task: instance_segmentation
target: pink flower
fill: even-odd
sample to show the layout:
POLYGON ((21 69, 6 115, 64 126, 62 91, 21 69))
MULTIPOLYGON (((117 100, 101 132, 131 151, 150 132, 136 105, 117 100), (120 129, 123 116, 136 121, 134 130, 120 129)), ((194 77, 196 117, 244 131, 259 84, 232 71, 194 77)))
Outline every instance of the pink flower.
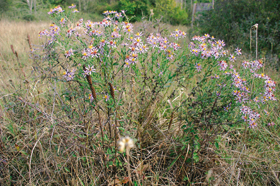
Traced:
POLYGON ((269 126, 274 126, 276 124, 273 122, 266 124, 269 126))

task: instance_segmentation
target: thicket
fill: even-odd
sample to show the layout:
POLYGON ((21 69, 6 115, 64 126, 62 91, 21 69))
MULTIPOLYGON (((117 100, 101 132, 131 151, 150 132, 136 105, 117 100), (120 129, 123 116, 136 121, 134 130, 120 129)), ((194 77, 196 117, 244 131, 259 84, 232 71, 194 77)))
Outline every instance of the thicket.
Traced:
MULTIPOLYGON (((238 46, 245 50, 250 51, 250 30, 253 25, 257 23, 258 25, 258 40, 259 50, 262 54, 273 53, 277 53, 280 49, 280 11, 279 13, 280 5, 280 1, 270 0, 219 0, 215 2, 215 9, 201 13, 197 22, 201 33, 209 33, 210 35, 214 35, 221 39, 224 39, 228 46, 238 46)), ((255 40, 256 38, 254 29, 252 32, 252 47, 251 51, 255 51, 255 40)), ((280 56, 278 52, 278 59, 280 56)))

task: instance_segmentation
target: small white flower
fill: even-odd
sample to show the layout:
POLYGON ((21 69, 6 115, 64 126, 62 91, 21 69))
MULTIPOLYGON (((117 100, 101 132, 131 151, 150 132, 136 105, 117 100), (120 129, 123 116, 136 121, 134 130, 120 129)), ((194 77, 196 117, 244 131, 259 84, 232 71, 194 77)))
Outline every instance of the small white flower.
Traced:
POLYGON ((133 141, 130 137, 126 136, 127 137, 122 137, 119 141, 118 143, 119 147, 119 151, 122 152, 126 149, 129 151, 130 149, 135 147, 135 145, 133 141))

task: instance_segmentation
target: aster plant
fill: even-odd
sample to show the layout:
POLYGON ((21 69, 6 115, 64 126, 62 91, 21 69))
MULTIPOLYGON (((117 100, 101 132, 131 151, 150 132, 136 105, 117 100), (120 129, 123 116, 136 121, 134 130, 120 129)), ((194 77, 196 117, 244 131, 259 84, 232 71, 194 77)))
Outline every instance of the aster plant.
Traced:
MULTIPOLYGON (((206 142, 213 143, 217 137, 218 131, 225 130, 237 126, 252 130, 259 125, 272 127, 275 123, 269 119, 260 120, 261 115, 269 115, 269 106, 276 100, 274 93, 276 84, 269 76, 260 72, 263 65, 262 60, 244 61, 239 69, 237 64, 242 54, 239 48, 231 53, 225 47, 225 42, 206 35, 193 37, 190 42, 186 44, 186 32, 177 29, 169 34, 151 33, 145 33, 144 30, 137 31, 129 21, 124 11, 105 11, 103 20, 99 22, 86 21, 82 19, 77 20, 78 10, 73 10, 76 6, 71 4, 70 9, 65 11, 60 7, 56 7, 47 13, 53 18, 53 22, 48 29, 41 31, 39 35, 45 43, 31 53, 38 71, 42 77, 46 77, 52 82, 59 82, 61 86, 61 111, 72 121, 84 127, 74 129, 88 138, 92 136, 102 136, 87 141, 87 149, 95 149, 102 144, 102 159, 105 175, 112 173, 114 178, 118 171, 115 167, 120 164, 123 151, 125 147, 120 139, 120 153, 117 146, 120 136, 132 135, 137 141, 131 152, 134 156, 138 148, 143 159, 149 156, 148 151, 159 138, 163 138, 174 145, 174 149, 165 151, 171 156, 175 154, 186 154, 187 146, 191 144, 191 155, 187 161, 192 164, 201 161, 197 155, 201 150, 201 144, 206 142)), ((138 175, 129 175, 129 179, 133 181, 138 175)), ((182 157, 178 156, 177 161, 182 157)))

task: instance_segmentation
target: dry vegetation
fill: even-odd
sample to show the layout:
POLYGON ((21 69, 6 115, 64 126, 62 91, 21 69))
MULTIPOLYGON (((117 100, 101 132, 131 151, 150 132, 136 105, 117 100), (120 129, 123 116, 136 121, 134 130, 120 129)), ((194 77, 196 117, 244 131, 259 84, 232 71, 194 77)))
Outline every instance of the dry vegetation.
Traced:
MULTIPOLYGON (((54 185, 100 185, 99 175, 95 167, 96 164, 102 164, 100 147, 96 147, 92 157, 87 156, 92 150, 88 148, 89 140, 93 140, 100 135, 88 138, 72 132, 78 127, 65 118, 55 118, 61 121, 56 129, 47 130, 54 118, 52 112, 60 112, 55 108, 60 106, 59 96, 55 94, 59 91, 59 83, 55 87, 46 81, 36 78, 32 62, 29 58, 29 46, 27 40, 27 34, 29 34, 33 44, 39 44, 38 32, 47 27, 49 23, 21 22, 0 21, 0 28, 0 136, 0 185, 54 185), (11 50, 11 44, 18 55, 18 60, 11 50), (51 95, 50 90, 56 90, 51 95), (16 108, 11 109, 15 104, 16 108), (67 122, 67 126, 62 124, 67 122), (53 140, 52 144, 49 139, 53 140)), ((165 152, 171 149, 175 145, 171 139, 180 133, 179 123, 174 115, 172 133, 162 129, 162 125, 153 126, 155 132, 148 135, 142 136, 142 143, 149 144, 147 149, 135 152, 131 160, 135 178, 144 185, 186 185, 184 178, 187 177, 198 185, 280 185, 280 142, 279 113, 280 105, 279 100, 275 107, 275 127, 270 128, 260 125, 255 130, 250 130, 243 128, 226 128, 227 132, 220 134, 219 147, 204 144, 204 150, 199 153, 202 160, 188 167, 185 163, 186 158, 190 156, 188 147, 185 151, 175 153, 175 157, 166 157, 165 152), (139 155, 145 152, 148 158, 141 163, 139 155)), ((280 98, 279 73, 266 66, 265 73, 277 81, 277 98, 280 98)), ((137 109, 137 103, 130 103, 127 114, 132 116, 137 110, 130 107, 134 105, 137 109)), ((118 171, 119 176, 125 175, 125 168, 118 171)), ((93 119, 93 115, 85 117, 85 120, 93 119)), ((156 107, 150 106, 150 114, 156 107)), ((102 121, 106 121, 106 116, 102 116, 102 121)), ((163 120, 159 123, 170 122, 163 120)), ((161 29, 166 27, 162 24, 161 29)), ((111 178, 108 182, 113 183, 111 178)), ((84 132, 88 130, 83 127, 84 132)))

